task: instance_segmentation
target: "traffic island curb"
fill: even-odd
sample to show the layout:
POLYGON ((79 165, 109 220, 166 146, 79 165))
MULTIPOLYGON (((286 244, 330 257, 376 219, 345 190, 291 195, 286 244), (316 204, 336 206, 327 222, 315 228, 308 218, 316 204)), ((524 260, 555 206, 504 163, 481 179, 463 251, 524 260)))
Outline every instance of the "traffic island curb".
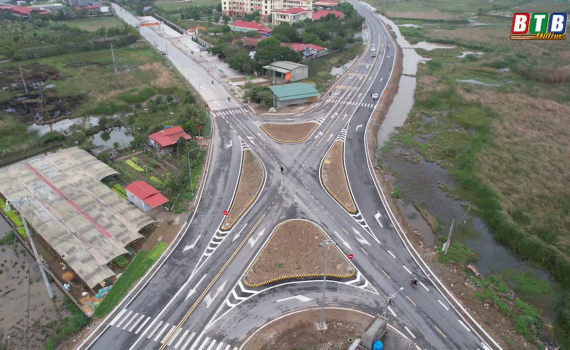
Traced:
POLYGON ((294 123, 263 123, 258 126, 273 140, 280 143, 300 143, 306 141, 315 131, 319 124, 311 121, 312 122, 294 123), (291 139, 283 139, 286 137, 280 136, 275 135, 291 135, 291 139), (305 125, 311 129, 307 130, 303 130, 305 125))
MULTIPOLYGON (((357 211, 356 205, 348 183, 348 179, 346 175, 344 164, 344 148, 343 146, 344 142, 340 141, 335 141, 331 146, 323 159, 321 166, 321 174, 322 182, 323 186, 328 193, 348 212, 352 214, 356 213, 357 211), (342 191, 346 191, 345 196, 348 195, 350 203, 345 203, 339 199, 340 193, 338 197, 327 185, 327 181, 328 177, 325 176, 325 172, 331 171, 332 169, 328 170, 326 169, 328 164, 327 163, 329 155, 334 158, 335 155, 331 153, 337 151, 333 149, 337 146, 340 146, 340 156, 341 160, 340 165, 344 180, 343 187, 342 191)), ((332 163, 330 167, 335 166, 332 163)))

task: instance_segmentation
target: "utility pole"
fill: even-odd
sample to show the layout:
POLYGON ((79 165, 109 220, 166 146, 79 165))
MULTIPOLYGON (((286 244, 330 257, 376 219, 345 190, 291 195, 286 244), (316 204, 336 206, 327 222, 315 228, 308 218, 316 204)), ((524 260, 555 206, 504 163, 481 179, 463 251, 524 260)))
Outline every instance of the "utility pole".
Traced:
POLYGON ((113 62, 114 66, 114 70, 115 74, 117 72, 116 68, 116 64, 115 59, 113 47, 112 42, 110 45, 112 53, 113 62))
POLYGON ((28 205, 28 200, 27 196, 22 197, 24 198, 19 198, 14 200, 10 202, 7 199, 5 210, 6 212, 10 210, 10 205, 14 206, 20 215, 23 223, 33 251, 35 257, 39 267, 41 273, 47 288, 50 299, 53 299, 53 292, 51 288, 50 284, 48 280, 42 263, 39 257, 34 243, 25 218, 22 211, 20 209, 20 205, 28 205))
MULTIPOLYGON (((447 241, 445 242, 443 247, 442 247, 444 251, 444 255, 446 255, 450 244, 451 237, 454 227, 453 228, 454 221, 453 219, 450 228, 447 241)), ((458 224, 461 223, 461 222, 470 209, 470 204, 467 210, 460 219, 458 224)))
POLYGON ((336 245, 335 241, 329 240, 324 240, 319 243, 319 247, 323 245, 325 245, 325 263, 324 267, 323 284, 323 294, 321 306, 321 310, 320 321, 316 328, 319 330, 326 330, 327 328, 325 323, 324 322, 324 311, 326 283, 326 275, 327 265, 328 251, 329 245, 336 245))
POLYGON ((20 64, 18 68, 21 74, 22 79, 23 83, 26 93, 28 93, 27 87, 24 79, 22 70, 20 64))
POLYGON ((43 107, 44 103, 43 92, 43 83, 41 80, 39 83, 39 90, 41 98, 40 113, 40 117, 42 121, 43 119, 43 107))

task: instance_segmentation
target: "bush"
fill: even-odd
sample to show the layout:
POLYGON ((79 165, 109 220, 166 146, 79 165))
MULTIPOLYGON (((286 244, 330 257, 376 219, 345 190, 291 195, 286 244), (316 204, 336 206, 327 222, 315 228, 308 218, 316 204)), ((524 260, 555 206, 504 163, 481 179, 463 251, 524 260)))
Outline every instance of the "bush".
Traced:
POLYGON ((121 267, 124 267, 128 265, 129 261, 125 257, 121 255, 122 256, 119 256, 114 259, 113 260, 114 263, 121 267))
POLYGON ((15 235, 14 231, 8 231, 10 232, 6 233, 4 237, 0 238, 0 245, 7 245, 12 243, 15 239, 15 235))
POLYGON ((124 162, 134 169, 139 172, 143 172, 144 170, 144 169, 135 164, 131 159, 127 160, 124 162))
POLYGON ((149 179, 155 184, 159 186, 160 187, 164 187, 164 183, 160 180, 154 176, 151 176, 149 179))

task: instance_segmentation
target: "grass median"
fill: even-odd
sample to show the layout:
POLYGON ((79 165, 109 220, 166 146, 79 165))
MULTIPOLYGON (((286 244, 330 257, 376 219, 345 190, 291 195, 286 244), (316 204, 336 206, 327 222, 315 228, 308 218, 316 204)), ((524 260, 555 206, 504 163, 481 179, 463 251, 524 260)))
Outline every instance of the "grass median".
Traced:
POLYGON ((159 241, 151 251, 147 251, 141 250, 116 282, 95 311, 93 316, 100 318, 106 316, 123 298, 128 292, 134 283, 139 280, 161 255, 168 245, 159 241))

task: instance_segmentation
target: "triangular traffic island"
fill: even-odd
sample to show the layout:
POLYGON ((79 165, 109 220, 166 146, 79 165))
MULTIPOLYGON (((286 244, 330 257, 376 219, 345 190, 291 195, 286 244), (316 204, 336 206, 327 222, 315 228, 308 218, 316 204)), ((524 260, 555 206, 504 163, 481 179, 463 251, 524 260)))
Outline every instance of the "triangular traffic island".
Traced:
POLYGON ((344 143, 340 141, 336 141, 330 149, 324 158, 321 170, 322 179, 324 187, 339 204, 346 210, 351 213, 356 213, 356 206, 353 200, 346 175, 344 165, 343 149, 344 143))
MULTIPOLYGON (((328 238, 319 227, 309 221, 301 220, 290 220, 280 224, 274 231, 272 235, 246 273, 244 279, 245 284, 250 287, 257 287, 295 280, 319 279, 323 278, 325 254, 325 245, 319 247, 319 243, 328 238)), ((355 268, 336 246, 331 245, 328 252, 327 267, 327 279, 341 280, 352 278, 355 274, 355 268)))
POLYGON ((244 150, 243 155, 240 176, 238 182, 238 184, 234 199, 226 217, 220 227, 222 231, 226 231, 232 228, 237 221, 251 205, 258 195, 261 189, 265 175, 265 172, 263 166, 257 156, 250 150, 244 150))
POLYGON ((319 124, 315 122, 305 122, 303 123, 263 123, 259 125, 262 130, 267 133, 267 135, 277 142, 286 143, 297 143, 305 141, 313 132, 319 124))

